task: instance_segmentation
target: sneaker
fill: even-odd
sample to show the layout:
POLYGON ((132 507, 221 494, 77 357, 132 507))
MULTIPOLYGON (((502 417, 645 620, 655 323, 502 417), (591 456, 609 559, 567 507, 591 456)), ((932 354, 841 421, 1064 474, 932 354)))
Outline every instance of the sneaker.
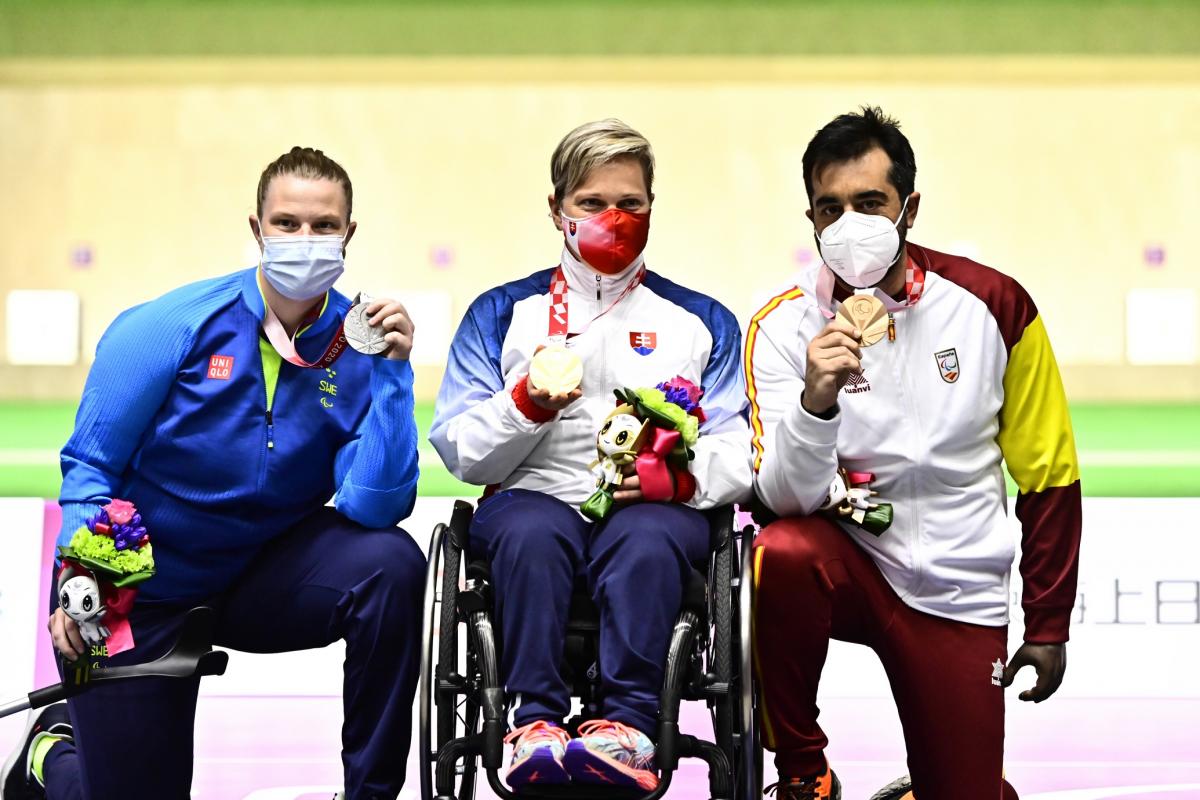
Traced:
POLYGON ((72 741, 72 730, 65 701, 29 713, 26 729, 16 748, 5 763, 0 776, 0 797, 4 800, 37 800, 45 797, 40 781, 34 776, 31 763, 35 745, 45 736, 54 736, 72 741))
POLYGON ((592 720, 579 725, 579 738, 570 740, 563 763, 573 782, 634 787, 648 791, 655 789, 659 782, 655 762, 655 746, 645 734, 638 730, 618 722, 603 720, 592 720))
POLYGON ((571 735, 553 723, 539 720, 514 730, 505 737, 505 744, 514 743, 512 760, 505 780, 511 788, 518 789, 528 784, 560 784, 569 782, 569 777, 563 765, 563 756, 571 735))
POLYGON ((914 800, 914 796, 912 792, 912 783, 910 777, 905 775, 886 786, 873 795, 870 800, 914 800))
POLYGON ((841 785, 836 775, 827 764, 822 774, 804 779, 781 777, 780 781, 767 787, 763 792, 767 795, 775 795, 778 800, 841 800, 841 785))

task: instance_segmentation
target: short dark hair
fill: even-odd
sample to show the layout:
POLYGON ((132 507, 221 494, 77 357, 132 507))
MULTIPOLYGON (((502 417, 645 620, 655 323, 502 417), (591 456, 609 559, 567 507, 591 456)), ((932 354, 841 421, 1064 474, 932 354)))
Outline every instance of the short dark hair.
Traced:
POLYGON ((814 190, 814 177, 817 171, 831 164, 849 161, 859 158, 874 147, 881 147, 892 162, 888 178, 903 200, 915 190, 916 163, 912 148, 896 120, 888 116, 878 107, 863 106, 860 113, 842 114, 819 130, 809 143, 803 156, 802 164, 806 189, 811 203, 814 190))
POLYGON ((319 150, 308 147, 294 146, 289 152, 282 155, 266 167, 260 177, 257 189, 257 214, 261 218, 265 199, 271 180, 280 175, 290 174, 309 179, 327 179, 342 184, 347 202, 347 222, 350 218, 352 206, 352 186, 349 176, 342 166, 319 150))

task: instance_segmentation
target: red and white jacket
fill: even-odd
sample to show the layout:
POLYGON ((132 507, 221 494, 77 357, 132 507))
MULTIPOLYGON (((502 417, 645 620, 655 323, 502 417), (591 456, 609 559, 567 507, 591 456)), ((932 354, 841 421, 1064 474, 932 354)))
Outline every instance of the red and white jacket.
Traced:
POLYGON ((1008 623, 1009 575, 1016 547, 1008 523, 1003 461, 1019 488, 1016 513, 1023 529, 1021 567, 1027 642, 1066 642, 1076 589, 1081 522, 1079 471, 1065 395, 1044 325, 1029 295, 1015 280, 973 261, 908 244, 910 263, 924 272, 924 291, 916 303, 895 312, 895 336, 863 350, 862 373, 840 391, 836 413, 829 421, 809 414, 801 406, 808 344, 829 322, 814 293, 823 264, 806 269, 796 286, 772 299, 752 320, 746 338, 746 363, 758 494, 780 516, 813 514, 824 501, 837 468, 875 473, 876 500, 894 505, 894 522, 879 538, 845 522, 842 527, 866 550, 904 603, 932 615, 997 627, 1008 623))

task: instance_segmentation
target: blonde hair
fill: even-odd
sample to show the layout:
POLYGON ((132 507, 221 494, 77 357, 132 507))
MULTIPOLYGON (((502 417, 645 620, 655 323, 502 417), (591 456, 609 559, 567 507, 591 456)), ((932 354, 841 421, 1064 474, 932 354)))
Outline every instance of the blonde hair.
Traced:
POLYGON ((651 192, 654 169, 654 156, 647 138, 615 117, 583 124, 570 132, 560 141, 551 158, 551 174, 556 204, 560 204, 565 196, 583 183, 592 170, 622 156, 636 157, 643 168, 647 193, 651 192))

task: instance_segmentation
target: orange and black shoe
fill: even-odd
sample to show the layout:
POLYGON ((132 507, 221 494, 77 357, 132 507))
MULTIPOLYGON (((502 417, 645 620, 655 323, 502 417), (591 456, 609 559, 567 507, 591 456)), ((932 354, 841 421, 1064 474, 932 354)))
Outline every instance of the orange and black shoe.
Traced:
POLYGON ((778 782, 765 788, 764 794, 773 795, 779 800, 841 800, 841 785, 836 775, 827 764, 822 774, 805 778, 788 777, 781 775, 778 782))

